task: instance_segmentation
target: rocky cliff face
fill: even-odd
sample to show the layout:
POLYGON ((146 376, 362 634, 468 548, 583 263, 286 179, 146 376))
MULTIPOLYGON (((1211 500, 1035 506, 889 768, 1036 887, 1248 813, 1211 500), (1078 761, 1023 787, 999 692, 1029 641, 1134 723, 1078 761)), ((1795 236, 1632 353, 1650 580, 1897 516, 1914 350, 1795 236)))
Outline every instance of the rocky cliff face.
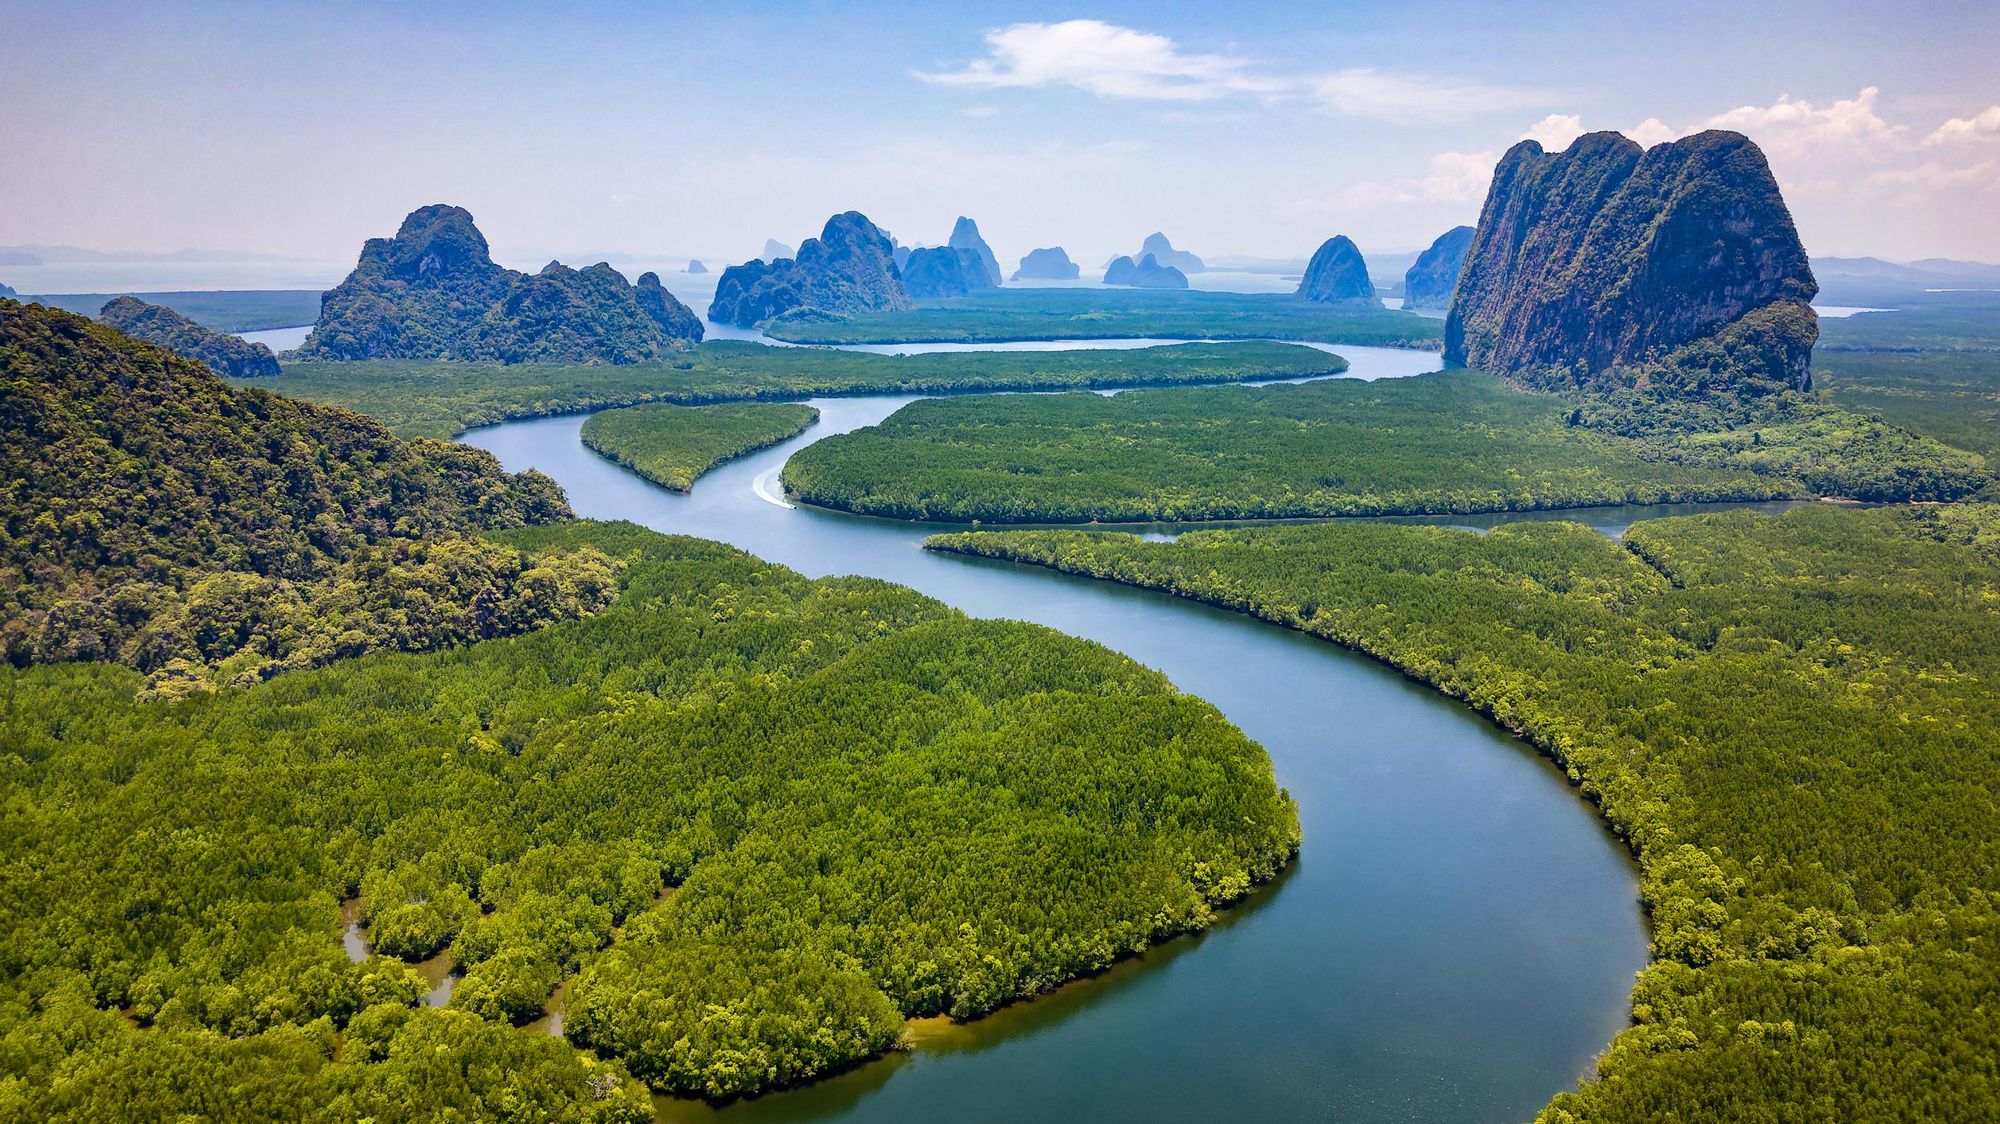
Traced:
POLYGON ((700 322, 663 289, 652 298, 653 309, 642 308, 639 293, 605 262, 578 271, 554 262, 533 277, 493 263, 486 240, 463 208, 432 204, 409 215, 394 238, 368 240, 355 270, 337 287, 323 295, 320 319, 298 352, 302 358, 345 360, 383 358, 634 363, 700 340, 700 322))
POLYGON ((947 243, 950 248, 971 250, 975 253, 989 281, 989 287, 998 287, 1002 280, 1001 270, 993 252, 981 236, 975 222, 969 218, 960 215, 956 222, 947 243))
POLYGON ((1445 310, 1449 307, 1456 282, 1475 233, 1472 227, 1458 226, 1440 236, 1418 257, 1405 274, 1405 294, 1403 308, 1412 310, 1423 309, 1445 310))
POLYGON ((712 320, 748 328, 783 313, 806 310, 835 316, 867 311, 902 311, 912 307, 893 259, 893 247, 889 237, 859 212, 850 211, 831 217, 819 237, 801 244, 796 258, 784 258, 768 263, 757 260, 730 267, 722 274, 708 316, 712 320))
POLYGON ((1175 249, 1165 234, 1157 231, 1146 237, 1135 260, 1151 255, 1160 265, 1173 268, 1183 273, 1205 272, 1205 265, 1201 258, 1190 252, 1175 249))
POLYGON ((1346 235, 1337 235, 1323 243, 1311 258, 1295 295, 1317 302, 1347 304, 1362 307, 1381 307, 1362 255, 1354 243, 1346 235))
POLYGON ((1015 280, 1039 279, 1056 280, 1074 280, 1080 276, 1080 270, 1061 247, 1037 248, 1021 259, 1019 267, 1011 278, 1015 280))
POLYGON ((1646 150, 1617 133, 1587 134, 1558 155, 1525 141, 1508 152, 1498 166, 1457 286, 1446 327, 1446 358, 1547 389, 1679 388, 1685 394, 1754 393, 1806 388, 1818 321, 1808 304, 1818 289, 1786 206, 1759 148, 1737 132, 1709 131, 1646 150))
POLYGON ((280 375, 279 365, 269 347, 204 327, 172 309, 125 295, 105 303, 96 320, 125 334, 172 351, 184 357, 204 364, 220 375, 242 378, 280 375))
POLYGON ((1113 259, 1104 275, 1104 284, 1138 287, 1184 289, 1190 287, 1186 277, 1178 268, 1162 265, 1150 254, 1144 254, 1136 263, 1132 258, 1123 256, 1113 259))
POLYGON ((974 249, 948 246, 916 249, 910 252, 903 270, 903 285, 912 298, 957 297, 995 287, 979 254, 974 249))

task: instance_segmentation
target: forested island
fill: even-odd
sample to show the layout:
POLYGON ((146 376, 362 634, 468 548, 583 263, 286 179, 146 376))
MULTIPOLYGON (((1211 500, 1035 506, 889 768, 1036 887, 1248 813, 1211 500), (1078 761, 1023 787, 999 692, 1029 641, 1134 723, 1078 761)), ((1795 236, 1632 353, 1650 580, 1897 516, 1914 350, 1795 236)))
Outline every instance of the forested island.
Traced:
POLYGON ((1145 385, 1199 384, 1337 374, 1347 368, 1345 359, 1313 348, 1270 342, 1171 345, 1144 349, 1053 352, 940 353, 896 356, 812 348, 776 348, 747 341, 709 341, 666 362, 623 366, 596 364, 501 364, 401 361, 285 363, 284 375, 266 382, 285 394, 357 410, 381 420, 403 436, 450 437, 468 428, 512 418, 539 416, 658 401, 695 405, 739 400, 796 398, 819 394, 1057 390, 1145 385))
POLYGON ((1980 458, 1881 422, 1807 404, 1790 424, 1773 423, 1742 436, 1645 432, 1631 436, 1578 424, 1584 400, 1523 392, 1481 372, 1447 371, 1368 383, 1333 380, 1292 386, 1191 388, 1126 393, 914 402, 875 426, 827 438, 800 451, 785 465, 785 484, 809 503, 867 514, 954 521, 1017 522, 1225 519, 1511 511, 1613 504, 1792 498, 1830 494, 1876 499, 1957 499, 1988 484, 1980 458))
POLYGON ((2000 1035, 1984 1012, 2000 984, 2000 819, 1989 784, 2000 764, 2000 712, 1989 684, 2000 674, 2000 507, 1864 509, 1812 506, 1776 518, 1737 513, 1635 523, 1621 545, 1574 523, 1520 524, 1488 532, 1358 523, 1188 533, 1172 544, 1107 533, 1031 531, 937 535, 932 548, 1028 562, 1160 590, 1245 612, 1369 653, 1489 715, 1555 759, 1639 857, 1655 958, 1634 989, 1633 1023, 1599 1060, 1597 1079, 1558 1097, 1539 1119, 1555 1124, 1572 1120, 1993 1118, 2000 1103, 1980 1061, 2000 1054, 2000 1035))
POLYGON ((0 301, 9 483, 0 726, 10 843, 0 993, 6 1115, 51 1120, 232 1116, 252 1096, 256 1115, 296 1119, 491 1117, 640 1121, 652 1115, 644 1087, 720 1098, 800 1081, 899 1045, 907 1016, 971 1017, 1192 929, 1281 869, 1298 847, 1297 817, 1265 754, 1216 712, 1120 654, 1036 626, 972 620, 911 590, 864 578, 807 579, 721 544, 575 520, 545 477, 504 475, 485 453, 429 441, 402 442, 371 419, 226 384, 205 367, 74 316, 0 301), (461 976, 440 1010, 410 963, 441 953, 461 976), (567 980, 566 1042, 523 1029, 567 980), (366 954, 342 948, 343 902, 365 926, 366 954), (293 590, 308 611, 274 616, 273 591, 293 590))
POLYGON ((818 419, 818 411, 808 406, 790 403, 740 403, 695 407, 657 403, 598 412, 586 420, 579 435, 586 446, 627 466, 656 483, 678 491, 689 491, 700 476, 724 462, 795 436, 818 419))

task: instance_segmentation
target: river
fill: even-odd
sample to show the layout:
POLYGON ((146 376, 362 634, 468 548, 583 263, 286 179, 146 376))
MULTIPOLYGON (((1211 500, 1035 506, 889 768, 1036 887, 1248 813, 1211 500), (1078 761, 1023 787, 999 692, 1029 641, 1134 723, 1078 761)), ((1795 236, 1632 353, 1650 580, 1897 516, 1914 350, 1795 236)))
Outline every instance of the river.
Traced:
MULTIPOLYGON (((1119 649, 1211 702, 1268 750, 1300 809, 1305 845, 1292 870, 1205 934, 1173 941, 1104 974, 966 1025, 920 1025, 918 1047, 801 1088, 723 1106, 662 1098, 662 1119, 1003 1121, 1030 1119, 1520 1121, 1579 1078, 1628 1019, 1629 987, 1645 960, 1646 934, 1628 854, 1551 764, 1466 709, 1365 658, 1272 625, 1163 595, 1011 564, 924 552, 919 543, 931 527, 788 506, 775 481, 782 463, 803 444, 880 420, 916 396, 814 398, 822 419, 803 435, 715 470, 684 495, 666 491, 586 450, 579 441, 580 416, 523 420, 472 431, 461 439, 494 452, 509 469, 541 468, 561 484, 579 514, 722 540, 810 575, 863 574, 906 584, 974 615, 1032 620, 1119 649)), ((1436 365, 1422 353, 1341 346, 1357 378, 1407 374, 1436 365)), ((1590 521, 1612 534, 1643 511, 1601 510, 1590 521)))

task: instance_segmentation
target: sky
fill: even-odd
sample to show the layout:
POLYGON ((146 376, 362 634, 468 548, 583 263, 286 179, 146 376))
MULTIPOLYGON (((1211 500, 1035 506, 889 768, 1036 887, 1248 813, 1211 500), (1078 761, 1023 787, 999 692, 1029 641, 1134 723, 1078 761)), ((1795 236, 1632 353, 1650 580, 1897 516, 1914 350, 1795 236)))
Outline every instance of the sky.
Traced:
POLYGON ((0 2, 0 245, 63 244, 112 251, 203 249, 348 265, 365 237, 391 234, 405 212, 434 201, 468 207, 503 262, 532 267, 548 259, 704 257, 711 266, 755 255, 769 236, 796 245, 838 210, 860 209, 908 244, 942 243, 958 214, 973 216, 1007 267, 1032 247, 1060 244, 1088 268, 1159 229, 1198 254, 1302 258, 1336 232, 1377 253, 1420 248, 1451 225, 1475 222, 1494 160, 1524 136, 1561 147, 1583 130, 1616 129, 1652 144, 1704 127, 1739 128, 1765 149, 1812 254, 2000 259, 2000 3, 1554 3, 1550 2, 1125 4, 202 3, 0 2))

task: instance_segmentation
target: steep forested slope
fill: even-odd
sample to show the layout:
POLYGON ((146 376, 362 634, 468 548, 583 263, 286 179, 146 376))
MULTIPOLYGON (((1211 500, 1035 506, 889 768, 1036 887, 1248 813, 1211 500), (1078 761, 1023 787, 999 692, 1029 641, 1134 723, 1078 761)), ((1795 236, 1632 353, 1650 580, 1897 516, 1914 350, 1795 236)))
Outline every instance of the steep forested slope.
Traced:
MULTIPOLYGON (((569 509, 553 482, 537 474, 507 475, 487 453, 434 441, 403 442, 368 417, 226 384, 205 366, 67 313, 0 301, 0 638, 10 663, 109 658, 157 672, 178 658, 201 664, 248 647, 274 660, 329 638, 308 636, 312 621, 292 612, 290 629, 274 625, 289 598, 352 598, 334 580, 363 568, 419 562, 416 541, 566 518, 569 509)), ((509 591, 529 566, 515 555, 467 545, 459 556, 509 591)), ((399 576, 419 586, 451 580, 405 568, 399 576)))

